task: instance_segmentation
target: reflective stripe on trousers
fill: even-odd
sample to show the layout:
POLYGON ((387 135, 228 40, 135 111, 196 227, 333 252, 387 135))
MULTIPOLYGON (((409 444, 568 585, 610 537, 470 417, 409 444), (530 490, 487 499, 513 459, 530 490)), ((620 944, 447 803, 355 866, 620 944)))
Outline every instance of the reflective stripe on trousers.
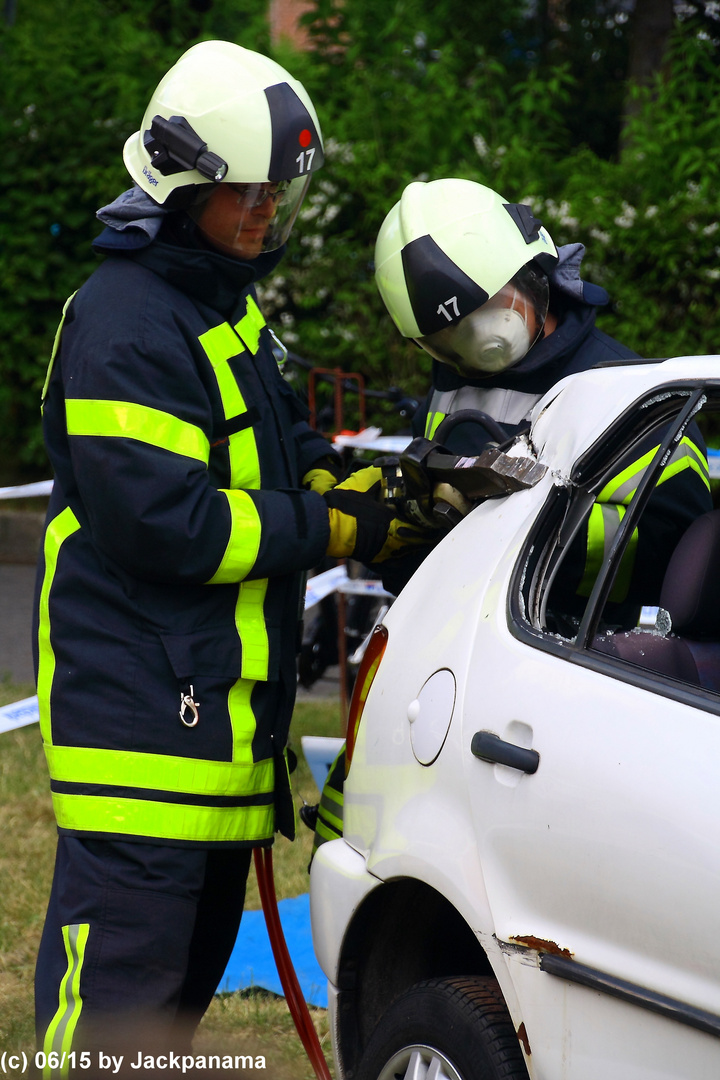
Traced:
POLYGON ((73 1037, 81 1014, 83 1001, 80 992, 80 981, 87 942, 89 934, 89 923, 62 926, 63 940, 68 961, 67 968, 60 985, 58 1009, 49 1026, 44 1037, 43 1050, 46 1055, 54 1054, 59 1058, 58 1067, 50 1067, 47 1063, 43 1071, 43 1080, 58 1080, 68 1075, 70 1064, 68 1056, 72 1048, 73 1037))

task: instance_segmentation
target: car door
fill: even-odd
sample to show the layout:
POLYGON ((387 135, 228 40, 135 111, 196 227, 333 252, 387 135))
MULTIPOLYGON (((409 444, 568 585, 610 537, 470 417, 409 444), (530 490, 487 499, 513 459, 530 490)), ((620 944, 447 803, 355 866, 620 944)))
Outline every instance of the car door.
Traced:
MULTIPOLYGON (((484 596, 468 679, 460 690, 466 775, 482 869, 497 937, 518 995, 531 1075, 537 1080, 700 1080, 720 1072, 720 695, 642 667, 642 656, 631 666, 598 650, 601 621, 615 573, 663 464, 662 451, 628 506, 626 526, 610 549, 574 636, 563 636, 547 617, 547 594, 562 562, 558 537, 590 512, 604 462, 585 470, 588 480, 556 489, 519 562, 502 562, 484 596)), ((694 411, 685 396, 668 420, 667 447, 677 445, 694 411)), ((625 426, 635 440, 644 421, 640 402, 638 418, 625 426)))

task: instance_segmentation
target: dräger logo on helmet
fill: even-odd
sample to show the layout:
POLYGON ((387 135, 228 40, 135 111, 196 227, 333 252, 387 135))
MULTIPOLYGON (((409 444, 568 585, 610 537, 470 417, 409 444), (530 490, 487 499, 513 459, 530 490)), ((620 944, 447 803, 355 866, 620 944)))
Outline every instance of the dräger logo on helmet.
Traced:
POLYGON ((143 173, 147 178, 152 185, 158 185, 158 179, 154 177, 147 167, 148 166, 143 166, 143 173))

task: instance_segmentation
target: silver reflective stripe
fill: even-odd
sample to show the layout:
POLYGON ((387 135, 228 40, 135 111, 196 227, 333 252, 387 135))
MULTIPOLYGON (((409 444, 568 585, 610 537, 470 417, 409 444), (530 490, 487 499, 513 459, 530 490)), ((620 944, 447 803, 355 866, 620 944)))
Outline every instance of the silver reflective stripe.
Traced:
POLYGON ((82 998, 80 994, 80 981, 89 931, 89 923, 64 925, 62 932, 68 963, 67 969, 60 984, 58 1008, 45 1034, 43 1049, 46 1055, 54 1052, 58 1059, 57 1067, 46 1066, 43 1071, 43 1080, 53 1080, 67 1076, 69 1069, 69 1056, 72 1046, 73 1038, 82 1009, 82 998))
POLYGON ((608 553, 625 511, 623 507, 608 503, 602 504, 596 502, 591 509, 587 525, 588 530, 587 541, 586 563, 582 580, 577 590, 580 596, 589 596, 599 572, 608 553))
MULTIPOLYGON (((599 501, 623 504, 629 504, 647 469, 651 464, 658 449, 657 445, 606 484, 598 496, 599 501)), ((657 480, 656 485, 658 486, 686 468, 695 468, 709 489, 708 469, 707 460, 688 437, 684 437, 673 452, 657 480)))
POLYGON ((603 547, 602 557, 600 561, 602 565, 607 558, 611 547, 620 526, 624 513, 624 509, 614 504, 599 504, 604 526, 603 547))
POLYGON ((543 395, 531 394, 496 387, 485 389, 473 386, 465 386, 452 391, 433 391, 430 402, 429 413, 441 413, 448 415, 467 409, 484 412, 499 423, 518 424, 529 418, 533 408, 543 395))

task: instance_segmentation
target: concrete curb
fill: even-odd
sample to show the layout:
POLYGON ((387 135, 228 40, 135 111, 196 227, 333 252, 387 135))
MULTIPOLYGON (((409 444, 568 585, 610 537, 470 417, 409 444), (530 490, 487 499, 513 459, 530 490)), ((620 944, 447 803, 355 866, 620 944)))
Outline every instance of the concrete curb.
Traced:
POLYGON ((45 513, 41 511, 21 510, 1 510, 0 515, 0 563, 35 564, 40 550, 45 518, 45 513))

